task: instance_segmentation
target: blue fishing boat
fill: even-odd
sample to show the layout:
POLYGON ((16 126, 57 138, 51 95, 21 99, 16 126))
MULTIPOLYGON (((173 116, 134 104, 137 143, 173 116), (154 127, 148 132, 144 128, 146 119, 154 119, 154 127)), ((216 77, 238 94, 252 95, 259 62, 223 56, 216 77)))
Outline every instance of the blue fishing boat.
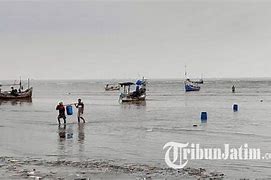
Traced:
POLYGON ((195 91, 200 91, 200 85, 199 87, 196 83, 192 83, 188 81, 185 81, 185 90, 186 92, 195 91))
POLYGON ((201 83, 201 81, 196 82, 198 81, 192 81, 187 77, 186 66, 185 67, 185 79, 184 83, 185 87, 185 92, 198 91, 200 91, 201 88, 200 87, 198 84, 202 84, 203 83, 203 79, 201 83))

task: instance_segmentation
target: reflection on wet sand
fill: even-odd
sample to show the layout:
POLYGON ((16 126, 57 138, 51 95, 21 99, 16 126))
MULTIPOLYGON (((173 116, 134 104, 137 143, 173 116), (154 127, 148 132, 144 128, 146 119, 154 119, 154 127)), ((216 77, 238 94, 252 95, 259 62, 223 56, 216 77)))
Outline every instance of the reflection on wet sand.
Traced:
POLYGON ((83 154, 85 148, 84 147, 85 136, 84 132, 84 128, 85 124, 81 123, 77 124, 61 125, 58 126, 58 154, 59 158, 62 158, 69 155, 74 154, 75 149, 77 149, 78 147, 79 153, 79 158, 84 157, 83 154), (74 126, 78 125, 77 130, 77 138, 76 140, 76 136, 74 136, 74 126))
POLYGON ((58 155, 58 160, 63 160, 66 158, 62 156, 65 156, 66 146, 66 125, 59 125, 58 128, 58 137, 59 135, 58 140, 58 152, 57 157, 58 155))
POLYGON ((146 101, 141 101, 137 102, 130 102, 122 103, 121 108, 126 109, 134 108, 139 109, 145 108, 146 106, 146 101))
POLYGON ((85 148, 85 143, 84 145, 85 137, 84 129, 85 127, 85 123, 79 123, 78 126, 78 157, 80 161, 86 160, 85 159, 85 154, 84 156, 85 148))
POLYGON ((83 123, 84 124, 79 123, 78 126, 78 142, 83 144, 85 139, 84 128, 85 124, 83 123))
POLYGON ((58 128, 59 140, 60 142, 65 140, 66 138, 66 125, 63 125, 63 128, 60 124, 58 128))
POLYGON ((32 104, 32 98, 28 98, 30 99, 19 99, 5 100, 0 100, 0 105, 10 104, 14 106, 15 105, 21 105, 28 104, 32 104))

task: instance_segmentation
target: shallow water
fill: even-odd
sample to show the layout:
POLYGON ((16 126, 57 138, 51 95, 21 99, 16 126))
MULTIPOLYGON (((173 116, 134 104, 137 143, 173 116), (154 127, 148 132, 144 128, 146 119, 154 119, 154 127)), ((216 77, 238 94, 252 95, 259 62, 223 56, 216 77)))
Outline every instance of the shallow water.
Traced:
MULTIPOLYGON (((113 161, 118 164, 141 164, 164 168, 168 167, 164 161, 165 152, 162 147, 168 142, 173 141, 183 143, 198 143, 202 146, 211 147, 222 147, 226 143, 238 147, 246 143, 251 147, 261 148, 262 153, 271 153, 271 136, 270 131, 271 125, 270 121, 271 113, 271 80, 242 80, 238 81, 228 80, 209 80, 204 83, 200 92, 184 93, 182 80, 150 80, 147 89, 148 96, 146 104, 131 104, 119 105, 118 100, 118 92, 104 92, 104 86, 108 81, 81 80, 83 81, 33 81, 34 93, 32 102, 0 102, 1 121, 0 119, 0 145, 1 157, 6 156, 14 158, 34 158, 48 162, 60 160, 80 162, 86 160, 94 160, 113 161), (88 123, 78 126, 75 114, 68 117, 66 127, 57 125, 55 106, 60 101, 67 103, 76 102, 77 98, 81 98, 85 104, 85 117, 88 123), (208 121, 205 125, 200 123, 200 111, 208 111, 208 121), (240 108, 239 112, 232 112, 232 106, 236 102, 240 108), (237 93, 231 94, 231 87, 235 83, 237 93), (66 138, 60 138, 61 134, 65 134, 66 138), (195 123, 199 127, 192 127, 195 123)), ((214 171, 223 172, 228 179, 249 178, 271 178, 270 169, 271 160, 247 161, 236 160, 232 161, 217 161, 200 160, 189 162, 188 167, 197 168, 204 168, 208 171, 214 171)))

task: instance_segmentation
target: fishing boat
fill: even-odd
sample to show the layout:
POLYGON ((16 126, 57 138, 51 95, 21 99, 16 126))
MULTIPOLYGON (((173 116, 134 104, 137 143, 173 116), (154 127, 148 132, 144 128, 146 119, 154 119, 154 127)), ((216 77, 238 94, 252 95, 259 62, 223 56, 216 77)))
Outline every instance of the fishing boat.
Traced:
POLYGON ((194 82, 188 81, 187 80, 183 83, 185 83, 185 91, 187 92, 196 91, 200 91, 200 85, 199 87, 197 83, 192 83, 194 82))
POLYGON ((127 82, 119 83, 119 84, 122 89, 122 91, 119 97, 119 102, 123 103, 128 102, 144 102, 146 99, 146 81, 144 78, 141 80, 137 80, 136 83, 131 82, 127 82), (131 87, 134 87, 135 85, 135 90, 133 91, 131 91, 131 87))
POLYGON ((198 84, 203 84, 203 80, 202 79, 199 81, 194 81, 190 80, 187 76, 186 65, 185 67, 185 79, 184 83, 185 87, 185 92, 198 91, 200 91, 201 88, 200 87, 198 84))
POLYGON ((106 84, 105 89, 105 91, 116 91, 120 90, 120 85, 108 84, 106 84))
POLYGON ((26 89, 23 88, 21 80, 19 81, 21 82, 17 83, 2 85, 3 86, 11 86, 12 91, 2 91, 0 88, 0 99, 3 100, 14 100, 27 99, 31 99, 32 97, 33 87, 30 87, 29 84, 29 79, 28 82, 28 88, 26 89), (13 87, 14 86, 19 86, 18 90, 13 87))

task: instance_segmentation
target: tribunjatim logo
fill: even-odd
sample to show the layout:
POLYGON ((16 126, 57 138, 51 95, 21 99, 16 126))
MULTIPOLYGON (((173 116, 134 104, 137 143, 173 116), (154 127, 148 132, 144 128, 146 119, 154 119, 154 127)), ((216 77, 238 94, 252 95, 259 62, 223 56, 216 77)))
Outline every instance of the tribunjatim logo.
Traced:
POLYGON ((222 148, 211 148, 201 147, 200 144, 188 143, 167 142, 162 149, 166 150, 165 155, 165 161, 167 165, 171 168, 176 169, 182 169, 187 165, 190 160, 266 160, 271 159, 271 153, 266 153, 263 157, 260 148, 252 148, 246 143, 238 147, 232 147, 228 144, 224 144, 222 148))

